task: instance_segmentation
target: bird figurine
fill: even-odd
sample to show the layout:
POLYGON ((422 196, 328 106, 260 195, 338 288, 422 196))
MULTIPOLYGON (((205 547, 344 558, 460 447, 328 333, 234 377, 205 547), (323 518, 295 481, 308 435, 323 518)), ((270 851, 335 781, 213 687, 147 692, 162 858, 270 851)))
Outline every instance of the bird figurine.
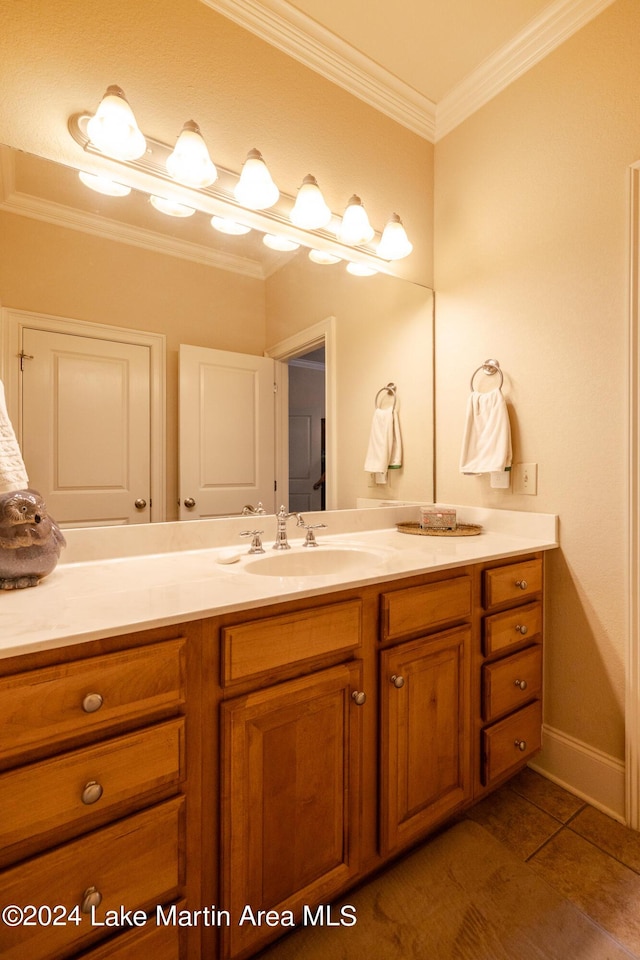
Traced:
POLYGON ((21 489, 0 494, 0 590, 18 589, 34 586, 54 569, 58 561, 62 547, 66 545, 65 538, 55 521, 48 515, 46 505, 40 494, 32 489, 21 489))

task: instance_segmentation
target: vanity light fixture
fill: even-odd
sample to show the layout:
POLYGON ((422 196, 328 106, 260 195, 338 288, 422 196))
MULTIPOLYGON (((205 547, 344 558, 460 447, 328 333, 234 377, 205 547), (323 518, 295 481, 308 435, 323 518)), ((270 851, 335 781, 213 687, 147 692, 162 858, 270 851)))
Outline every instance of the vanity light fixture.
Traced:
POLYGON ((271 249, 282 252, 291 252, 300 248, 300 244, 284 237, 271 234, 265 234, 263 237, 263 243, 271 249))
POLYGON ((178 218, 186 218, 192 216, 195 212, 195 208, 189 206, 169 198, 155 195, 150 195, 149 200, 152 206, 160 212, 166 215, 178 218))
POLYGON ((338 232, 338 238, 344 243, 350 245, 359 245, 369 243, 373 238, 376 232, 371 225, 361 200, 355 193, 350 199, 344 212, 338 232))
POLYGON ((394 213, 386 224, 382 234, 381 240, 377 247, 377 252, 380 257, 387 260, 396 260, 401 259, 409 255, 412 251, 413 247, 408 238, 401 219, 398 215, 394 213))
POLYGON ((133 113, 121 88, 116 85, 110 85, 107 90, 96 112, 87 123, 87 132, 93 144, 106 155, 122 161, 138 159, 146 152, 146 141, 138 126, 133 113))
POLYGON ((374 268, 366 264, 355 262, 349 262, 346 267, 346 270, 352 275, 360 277, 369 277, 374 275, 379 272, 374 268))
POLYGON ((320 229, 327 226, 331 219, 332 213, 325 201, 315 177, 308 173, 303 180, 298 192, 295 203, 289 215, 291 222, 298 227, 311 230, 320 229))
POLYGON ((259 150, 253 148, 248 154, 241 171, 240 177, 234 189, 234 196, 241 205, 254 210, 262 210, 273 206, 279 198, 279 191, 271 176, 264 160, 259 150))
POLYGON ((84 171, 78 171, 79 178, 84 185, 97 192, 107 196, 116 197, 123 197, 128 196, 131 192, 131 187, 115 182, 109 178, 100 176, 84 171))
POLYGON ((173 151, 166 160, 166 168, 173 179, 187 186, 198 188, 210 186, 217 178, 217 170, 211 159, 205 142, 198 125, 195 121, 190 120, 185 123, 181 132, 178 137, 173 151))
POLYGON ((308 255, 310 260, 318 264, 329 265, 340 262, 342 258, 327 251, 315 249, 311 249, 308 255))
POLYGON ((220 232, 225 234, 238 236, 245 235, 251 231, 251 227, 240 223, 231 219, 214 215, 211 219, 211 226, 220 232))

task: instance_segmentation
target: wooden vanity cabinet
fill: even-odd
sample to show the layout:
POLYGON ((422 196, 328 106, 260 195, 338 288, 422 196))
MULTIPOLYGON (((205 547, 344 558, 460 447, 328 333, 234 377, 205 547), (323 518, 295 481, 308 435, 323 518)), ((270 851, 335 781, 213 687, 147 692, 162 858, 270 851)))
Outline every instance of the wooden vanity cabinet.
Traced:
POLYGON ((199 632, 197 627, 154 631, 0 661, 0 865, 0 902, 23 908, 25 922, 19 926, 0 925, 0 953, 5 960, 54 960, 70 957, 134 957, 151 948, 158 960, 184 960, 200 953, 189 953, 189 935, 175 928, 155 928, 156 907, 169 905, 188 895, 195 906, 199 899, 198 863, 186 859, 196 846, 188 824, 198 816, 199 747, 188 738, 189 725, 197 726, 198 678, 189 666, 188 635, 199 632), (122 911, 138 911, 138 925, 128 925, 122 911), (193 715, 187 705, 188 694, 195 706, 193 715))
POLYGON ((358 656, 362 643, 363 623, 362 600, 354 599, 222 628, 223 683, 229 696, 221 705, 221 777, 223 788, 221 819, 222 857, 221 900, 231 915, 231 922, 222 929, 222 956, 246 957, 301 919, 304 905, 326 904, 360 872, 362 749, 362 719, 366 696, 363 686, 363 665, 358 656), (301 675, 278 681, 278 668, 291 672, 293 662, 301 675), (274 924, 255 922, 260 911, 269 911, 274 924), (326 657, 344 661, 323 666, 326 657), (246 692, 234 695, 239 682, 246 692))
POLYGON ((478 582, 480 636, 474 667, 478 682, 474 683, 476 699, 474 711, 475 741, 477 750, 475 796, 480 796, 517 772, 541 747, 542 719, 543 554, 517 560, 482 566, 477 570, 478 582))

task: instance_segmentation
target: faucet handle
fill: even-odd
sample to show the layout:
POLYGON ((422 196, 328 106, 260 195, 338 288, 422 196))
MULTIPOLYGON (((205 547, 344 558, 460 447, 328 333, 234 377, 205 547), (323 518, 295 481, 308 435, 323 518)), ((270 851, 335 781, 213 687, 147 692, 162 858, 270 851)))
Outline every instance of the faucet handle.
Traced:
POLYGON ((300 517, 298 524, 306 530, 306 536, 303 545, 305 548, 310 546, 314 547, 318 546, 314 532, 315 529, 327 528, 327 523, 308 524, 304 523, 302 517, 300 517))
POLYGON ((265 551, 261 541, 261 536, 264 531, 262 530, 247 530, 239 532, 241 537, 252 537, 252 541, 249 550, 249 554, 264 553, 265 551))

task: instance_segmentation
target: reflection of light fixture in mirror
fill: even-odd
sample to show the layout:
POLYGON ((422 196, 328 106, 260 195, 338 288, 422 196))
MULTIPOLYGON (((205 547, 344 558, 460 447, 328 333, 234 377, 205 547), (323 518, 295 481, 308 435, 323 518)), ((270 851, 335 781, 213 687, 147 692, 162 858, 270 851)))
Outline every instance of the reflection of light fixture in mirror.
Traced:
POLYGON ((323 250, 311 249, 308 255, 310 260, 318 264, 327 265, 333 264, 340 262, 341 258, 338 256, 323 250))
POLYGON ((238 236, 247 234, 251 231, 250 227, 233 220, 214 215, 211 219, 211 225, 220 232, 229 235, 234 235, 238 236))
POLYGON ((401 259, 409 255, 412 251, 413 247, 408 238, 401 220, 399 216, 394 212, 384 228, 381 240, 377 247, 377 254, 381 257, 388 260, 396 260, 401 259))
POLYGON ((269 234, 265 234, 263 237, 263 243, 271 249, 283 252, 291 252, 299 248, 300 244, 296 242, 283 237, 269 234))
POLYGON ((293 224, 304 229, 320 229, 328 224, 332 216, 332 212, 327 205, 315 179, 312 175, 308 174, 304 178, 297 195, 295 203, 290 213, 290 219, 293 224))
POLYGON ((102 152, 109 156, 122 160, 132 160, 141 157, 146 149, 146 141, 138 127, 133 113, 120 87, 112 84, 107 90, 95 114, 87 121, 87 132, 92 143, 102 152))
POLYGON ((279 191, 270 174, 261 154, 257 149, 253 148, 248 154, 242 169, 239 180, 234 189, 235 198, 242 205, 251 209, 260 210, 273 206, 279 198, 279 191))
POLYGON ((167 215, 179 218, 186 218, 192 216, 195 212, 195 208, 189 206, 174 200, 168 198, 155 195, 151 195, 149 198, 151 205, 160 212, 167 215))
POLYGON ((119 197, 129 196, 132 188, 116 182, 106 177, 101 176, 83 171, 79 171, 79 177, 82 183, 91 189, 106 196, 119 197))
POLYGON ((361 199, 354 194, 350 199, 345 210, 338 232, 338 238, 343 242, 350 245, 356 245, 368 243, 374 236, 375 232, 369 221, 361 199))
POLYGON ((174 149, 166 161, 166 166, 169 173, 174 179, 185 185, 198 188, 209 186, 217 179, 217 170, 210 157, 208 150, 197 123, 191 119, 185 123, 181 132, 177 139, 174 149))
POLYGON ((349 262, 346 268, 349 273, 355 276, 362 277, 369 277, 379 272, 374 268, 362 263, 349 262))

